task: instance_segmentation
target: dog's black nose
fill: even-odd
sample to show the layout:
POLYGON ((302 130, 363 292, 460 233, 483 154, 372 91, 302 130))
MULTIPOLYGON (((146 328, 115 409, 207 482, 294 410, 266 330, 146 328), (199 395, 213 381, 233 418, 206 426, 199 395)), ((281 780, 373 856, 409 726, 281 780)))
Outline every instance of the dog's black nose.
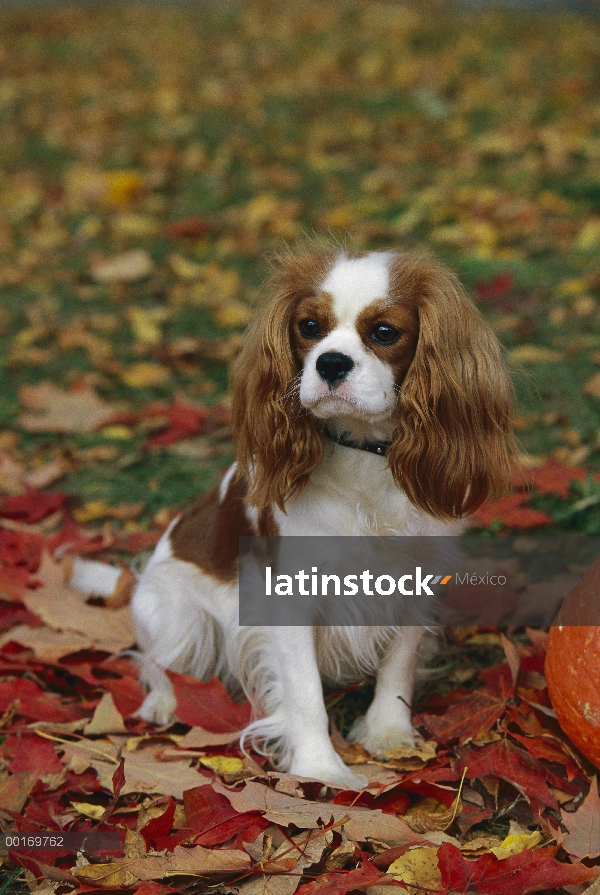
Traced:
POLYGON ((318 357, 316 364, 317 371, 321 378, 332 385, 342 382, 347 376, 354 366, 354 361, 347 355, 337 352, 326 352, 318 357))

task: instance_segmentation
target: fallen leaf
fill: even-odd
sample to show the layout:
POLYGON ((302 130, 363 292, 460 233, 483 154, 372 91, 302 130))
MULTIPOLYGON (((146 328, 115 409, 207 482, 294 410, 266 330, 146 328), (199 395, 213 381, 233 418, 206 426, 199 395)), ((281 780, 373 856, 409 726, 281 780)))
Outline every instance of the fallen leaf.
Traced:
POLYGON ((345 895, 350 892, 357 891, 367 891, 372 887, 376 888, 377 884, 385 882, 386 876, 369 862, 365 861, 361 867, 354 869, 333 874, 326 873, 312 882, 307 883, 296 890, 299 895, 345 895))
POLYGON ((478 690, 455 703, 448 706, 442 715, 423 713, 415 717, 414 724, 421 726, 443 744, 448 744, 456 740, 464 744, 475 738, 482 731, 487 731, 501 718, 514 692, 508 665, 500 666, 496 673, 485 688, 478 690))
POLYGON ((155 362, 143 361, 132 365, 124 369, 121 374, 121 379, 126 385, 132 388, 147 388, 165 384, 169 379, 171 374, 169 369, 163 365, 155 362))
POLYGON ((490 775, 500 777, 518 789, 529 802, 535 817, 546 808, 557 810, 558 806, 555 798, 550 791, 549 784, 555 786, 565 792, 572 791, 572 785, 555 774, 526 752, 516 747, 506 738, 500 741, 480 747, 468 747, 460 749, 460 758, 452 764, 455 770, 461 773, 466 766, 468 779, 490 775))
POLYGON ((248 702, 238 705, 232 702, 220 681, 215 677, 208 683, 201 682, 192 676, 166 671, 172 684, 177 702, 175 713, 179 719, 190 726, 199 726, 216 733, 236 731, 246 726, 250 722, 251 708, 248 702))
POLYGON ((29 610, 36 613, 50 628, 60 631, 71 631, 83 636, 99 649, 105 649, 110 652, 117 652, 130 646, 135 642, 135 634, 129 607, 113 610, 88 605, 83 594, 64 583, 64 572, 62 566, 55 562, 49 555, 45 554, 36 576, 39 580, 41 586, 34 590, 28 590, 24 597, 25 604, 29 610))
POLYGON ((542 834, 538 831, 534 831, 530 833, 508 835, 499 845, 491 847, 490 851, 497 857, 502 860, 513 855, 521 853, 523 851, 537 847, 542 842, 543 838, 542 834))
POLYGON ((209 224, 206 219, 198 216, 191 216, 186 218, 171 222, 165 228, 166 235, 172 238, 183 238, 196 239, 201 237, 206 234, 209 229, 209 224))
POLYGON ((109 693, 105 693, 94 711, 92 718, 83 730, 86 736, 110 733, 125 733, 126 730, 123 718, 116 708, 112 695, 109 693))
POLYGON ((148 277, 153 272, 153 262, 148 252, 143 249, 136 249, 126 253, 95 261, 91 266, 90 271, 92 278, 99 283, 134 282, 148 277))
POLYGON ((525 344, 515 348, 508 352, 508 358, 511 363, 520 364, 551 363, 557 363, 563 359, 562 353, 545 347, 531 344, 525 344))
POLYGON ((50 382, 46 381, 34 386, 24 385, 19 388, 19 396, 22 404, 33 413, 21 414, 18 421, 21 428, 31 432, 84 433, 92 432, 108 422, 114 415, 114 409, 96 394, 92 388, 86 386, 66 392, 50 382))
POLYGON ((552 519, 548 514, 523 505, 527 499, 527 494, 508 494, 494 501, 489 501, 481 506, 473 515, 484 525, 489 525, 499 520, 505 527, 525 529, 552 523, 552 519))
POLYGON ((423 890, 438 890, 441 885, 441 874, 438 866, 437 855, 438 849, 431 847, 420 847, 411 849, 404 855, 395 860, 388 868, 387 874, 392 876, 395 880, 405 883, 408 891, 412 895, 416 895, 423 890))
POLYGON ((445 842, 437 852, 442 885, 456 895, 470 895, 474 893, 481 895, 527 895, 591 881, 597 877, 598 869, 561 863, 555 860, 556 848, 547 848, 528 851, 500 860, 493 854, 486 854, 474 860, 466 860, 459 849, 445 842))
POLYGON ((563 837, 562 844, 567 853, 580 860, 584 858, 594 858, 600 856, 600 799, 598 791, 598 779, 596 775, 592 780, 589 792, 587 796, 575 812, 568 812, 561 810, 562 821, 568 832, 563 837))
POLYGON ((573 481, 583 481, 585 477, 585 469, 568 467, 554 458, 550 458, 541 465, 528 471, 528 479, 540 493, 554 494, 562 498, 568 498, 570 490, 570 486, 573 481))
POLYGON ((129 869, 130 864, 126 865, 115 862, 107 862, 109 863, 89 864, 75 868, 74 874, 78 880, 89 885, 91 884, 103 888, 112 888, 118 886, 132 886, 138 881, 139 877, 129 869))
POLYGON ((401 819, 377 810, 358 808, 347 808, 329 803, 320 803, 291 797, 256 782, 248 781, 242 791, 229 790, 219 781, 215 781, 213 787, 216 792, 226 796, 234 808, 240 813, 259 810, 271 822, 286 826, 291 823, 303 829, 312 829, 320 823, 343 822, 344 830, 350 839, 361 841, 373 838, 393 844, 422 843, 424 839, 414 831, 401 819))
POLYGON ((600 398, 600 373, 596 373, 588 380, 587 380, 584 386, 584 393, 591 396, 595 398, 600 398))
POLYGON ((186 733, 179 744, 181 748, 188 749, 201 749, 209 747, 226 745, 238 741, 242 731, 241 729, 229 732, 217 733, 206 730, 199 726, 194 726, 186 733))
POLYGON ((162 857, 155 857, 148 855, 142 858, 128 862, 127 866, 130 872, 140 879, 144 880, 157 879, 176 874, 196 875, 200 876, 213 873, 240 872, 248 869, 251 863, 249 855, 245 851, 229 849, 209 849, 197 845, 190 848, 176 847, 172 853, 162 857))
POLYGON ((403 816, 410 828, 419 833, 427 833, 435 831, 444 831, 450 827, 462 809, 462 801, 458 793, 449 807, 442 805, 434 800, 426 800, 421 804, 408 809, 403 816))

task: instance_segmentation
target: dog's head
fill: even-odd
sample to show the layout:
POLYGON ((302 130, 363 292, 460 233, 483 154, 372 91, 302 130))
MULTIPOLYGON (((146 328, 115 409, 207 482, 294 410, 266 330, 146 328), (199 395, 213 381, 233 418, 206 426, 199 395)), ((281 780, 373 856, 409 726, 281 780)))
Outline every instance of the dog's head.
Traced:
POLYGON ((273 279, 272 294, 252 327, 234 369, 234 422, 239 437, 238 462, 252 483, 250 498, 259 508, 274 503, 283 508, 284 501, 304 487, 323 452, 323 426, 333 433, 357 441, 389 440, 387 459, 396 483, 416 506, 442 520, 468 515, 502 487, 508 472, 512 392, 497 340, 456 279, 428 255, 398 252, 348 253, 334 249, 306 250, 285 254, 273 279))

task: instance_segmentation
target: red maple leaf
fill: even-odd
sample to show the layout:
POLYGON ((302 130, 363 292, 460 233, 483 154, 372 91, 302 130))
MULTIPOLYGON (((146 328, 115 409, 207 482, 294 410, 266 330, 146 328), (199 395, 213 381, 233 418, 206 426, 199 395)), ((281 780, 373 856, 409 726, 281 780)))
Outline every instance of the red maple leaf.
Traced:
POLYGON ((43 492, 32 489, 23 494, 6 497, 0 501, 0 516, 35 524, 61 508, 66 500, 68 495, 57 492, 43 492))
POLYGON ((45 721, 64 722, 77 720, 88 715, 89 711, 83 710, 80 706, 63 704, 59 699, 44 691, 33 682, 24 678, 20 678, 13 682, 0 681, 0 714, 6 710, 13 700, 19 699, 18 714, 37 721, 45 721))
POLYGON ((542 465, 530 471, 528 476, 532 484, 542 493, 554 494, 563 498, 567 498, 569 494, 571 481, 581 481, 585 479, 586 473, 583 468, 570 468, 554 458, 550 458, 542 465))
POLYGON ((171 681, 177 702, 176 715, 182 722, 191 726, 200 726, 207 730, 217 733, 239 731, 250 722, 251 708, 248 702, 238 705, 231 700, 221 682, 214 678, 206 684, 189 675, 180 674, 167 670, 167 674, 171 681))
MULTIPOLYGON (((297 889, 297 895, 344 895, 355 890, 364 891, 384 878, 387 886, 394 882, 367 860, 362 866, 356 869, 347 871, 341 871, 337 874, 327 873, 312 882, 304 884, 297 889)), ((395 883, 401 890, 406 889, 401 883, 395 883)))
POLYGON ((3 743, 3 747, 8 755, 14 756, 8 768, 11 773, 29 772, 37 778, 42 775, 57 774, 63 770, 63 766, 58 758, 53 744, 48 740, 26 730, 22 730, 17 734, 10 734, 3 743))
POLYGON ((475 860, 465 860, 459 848, 449 843, 443 843, 438 852, 438 863, 445 892, 457 895, 527 895, 591 881, 597 877, 598 869, 584 866, 560 863, 554 859, 558 847, 524 851, 500 860, 493 854, 485 854, 475 860))
POLYGON ((195 829, 204 830, 213 825, 236 816, 237 813, 225 795, 218 793, 208 783, 183 791, 183 801, 187 825, 195 829))
POLYGON ((165 234, 172 238, 182 238, 197 239, 205 235, 211 227, 208 220, 199 216, 190 216, 167 224, 165 228, 165 234))
POLYGON ((468 779, 473 779, 488 775, 499 777, 515 787, 528 801, 535 817, 546 808, 557 810, 558 804, 548 785, 558 787, 561 791, 577 793, 578 788, 557 775, 528 753, 512 744, 507 738, 482 747, 468 746, 459 750, 459 757, 453 764, 453 768, 460 773, 466 767, 468 779))
MULTIPOLYGON (((158 842, 168 837, 172 827, 175 813, 175 802, 172 797, 169 797, 158 800, 154 803, 154 807, 164 803, 166 807, 163 813, 157 817, 152 817, 140 831, 145 841, 148 848, 158 848, 158 842)), ((172 843, 174 848, 177 843, 172 843)))
POLYGON ((172 405, 162 409, 161 413, 167 417, 169 425, 166 430, 151 437, 148 441, 149 447, 168 446, 203 431, 207 417, 207 411, 203 408, 182 402, 177 402, 172 405))
POLYGON ((506 296, 511 289, 513 284, 513 277, 511 272, 504 272, 487 282, 478 284, 474 287, 477 298, 481 301, 489 301, 493 302, 506 296))
POLYGON ((548 524, 554 521, 548 514, 523 505, 527 499, 527 495, 523 493, 505 495, 494 501, 489 501, 481 506, 474 514, 475 518, 484 525, 490 525, 494 522, 500 521, 505 527, 525 529, 548 524))
POLYGON ((512 698, 514 689, 508 665, 497 666, 497 672, 494 678, 485 689, 478 690, 457 702, 449 705, 442 715, 423 713, 416 716, 414 724, 422 726, 444 745, 454 740, 463 743, 476 737, 479 732, 489 730, 504 713, 508 701, 512 698))

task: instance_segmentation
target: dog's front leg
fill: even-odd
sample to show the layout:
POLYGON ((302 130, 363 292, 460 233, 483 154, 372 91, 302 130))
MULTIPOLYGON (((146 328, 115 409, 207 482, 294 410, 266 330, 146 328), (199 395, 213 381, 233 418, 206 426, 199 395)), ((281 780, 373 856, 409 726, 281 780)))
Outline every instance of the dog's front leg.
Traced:
POLYGON ((286 753, 291 756, 290 773, 318 780, 345 788, 360 789, 367 784, 366 778, 350 770, 333 749, 328 732, 328 720, 324 703, 322 685, 317 664, 313 629, 309 627, 274 626, 269 629, 274 658, 281 685, 282 702, 280 708, 283 723, 282 744, 286 753))
POLYGON ((419 646, 425 629, 419 626, 406 626, 400 630, 390 644, 378 670, 374 699, 366 714, 355 722, 348 737, 351 742, 361 742, 372 755, 378 755, 392 749, 415 745, 422 739, 412 726, 411 706, 419 646))

